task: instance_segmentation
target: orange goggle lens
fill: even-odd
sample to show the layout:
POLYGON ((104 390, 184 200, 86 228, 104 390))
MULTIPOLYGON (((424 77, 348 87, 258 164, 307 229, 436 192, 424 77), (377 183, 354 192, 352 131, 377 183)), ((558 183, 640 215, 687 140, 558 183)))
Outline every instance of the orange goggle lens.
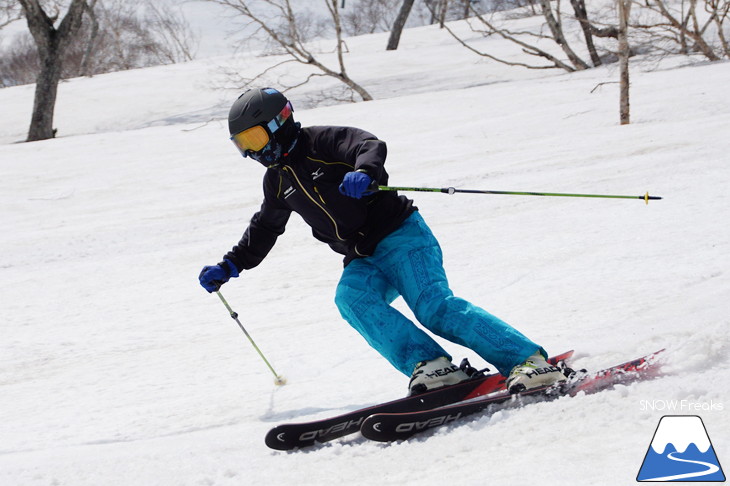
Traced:
POLYGON ((262 150, 269 142, 270 138, 266 130, 263 126, 258 125, 245 130, 232 136, 231 139, 241 152, 244 153, 249 150, 255 152, 262 150))

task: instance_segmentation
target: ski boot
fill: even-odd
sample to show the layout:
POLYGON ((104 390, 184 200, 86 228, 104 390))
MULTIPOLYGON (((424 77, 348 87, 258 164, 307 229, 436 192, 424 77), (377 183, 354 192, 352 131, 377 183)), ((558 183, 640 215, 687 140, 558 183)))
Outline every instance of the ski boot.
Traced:
POLYGON ((446 357, 440 357, 433 360, 419 362, 416 366, 409 382, 409 391, 408 396, 411 396, 442 387, 456 384, 470 379, 473 374, 479 372, 469 366, 467 361, 465 366, 459 367, 455 365, 446 357))
POLYGON ((510 393, 517 393, 539 387, 553 385, 567 380, 566 375, 564 370, 557 366, 552 365, 547 362, 542 354, 538 351, 521 364, 514 367, 511 371, 506 381, 506 387, 510 393))

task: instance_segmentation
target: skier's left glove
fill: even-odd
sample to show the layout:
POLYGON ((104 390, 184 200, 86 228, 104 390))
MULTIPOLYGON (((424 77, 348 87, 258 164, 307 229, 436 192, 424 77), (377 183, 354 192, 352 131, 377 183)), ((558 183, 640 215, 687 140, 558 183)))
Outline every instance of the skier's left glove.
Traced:
POLYGON ((366 195, 372 194, 368 190, 373 181, 373 180, 368 174, 363 171, 357 170, 359 171, 348 172, 344 177, 343 181, 339 187, 339 191, 344 195, 354 198, 359 199, 366 195))
POLYGON ((230 260, 226 259, 222 262, 213 266, 205 266, 199 274, 199 283, 210 293, 218 291, 221 286, 232 278, 238 277, 239 273, 235 265, 230 260))

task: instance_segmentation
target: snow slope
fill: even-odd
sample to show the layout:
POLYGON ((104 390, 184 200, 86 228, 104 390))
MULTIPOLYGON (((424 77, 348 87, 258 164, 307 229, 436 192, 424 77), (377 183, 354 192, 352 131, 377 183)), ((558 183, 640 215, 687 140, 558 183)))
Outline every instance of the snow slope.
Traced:
MULTIPOLYGON (((32 103, 32 86, 0 90, 0 215, 3 231, 0 240, 0 485, 396 484, 632 484, 662 414, 701 414, 721 464, 730 464, 730 362, 729 202, 730 62, 680 67, 681 59, 649 72, 637 60, 632 75, 632 125, 618 126, 617 84, 596 85, 618 78, 612 67, 572 74, 511 69, 478 59, 434 26, 406 31, 398 52, 383 52, 383 34, 349 40, 348 70, 379 99, 373 102, 306 109, 315 91, 333 86, 327 81, 290 94, 302 124, 355 124, 388 141, 391 182, 396 185, 450 186, 481 189, 662 195, 666 199, 646 205, 640 201, 463 195, 417 194, 414 199, 444 247, 446 268, 455 291, 511 323, 553 352, 576 348, 575 366, 596 369, 666 347, 666 377, 590 396, 563 399, 475 419, 406 442, 382 445, 351 437, 306 451, 280 454, 263 446, 263 434, 277 423, 322 417, 403 395, 407 382, 340 319, 332 301, 342 259, 314 239, 296 216, 264 264, 223 287, 224 294, 287 385, 280 388, 219 302, 200 288, 196 277, 202 265, 214 263, 238 238, 260 202, 261 167, 241 159, 227 140, 225 114, 237 91, 221 91, 220 64, 249 74, 276 62, 277 58, 213 59, 63 82, 56 117, 60 138, 22 145, 32 103)), ((454 355, 485 365, 472 351, 444 343, 454 355)), ((478 41, 498 51, 509 48, 494 38, 478 41)))

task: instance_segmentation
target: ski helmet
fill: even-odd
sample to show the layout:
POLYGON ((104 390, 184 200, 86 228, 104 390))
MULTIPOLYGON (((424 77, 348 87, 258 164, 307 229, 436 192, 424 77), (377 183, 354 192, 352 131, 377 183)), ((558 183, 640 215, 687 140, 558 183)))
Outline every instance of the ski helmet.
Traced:
POLYGON ((287 154, 295 145, 301 124, 294 122, 292 114, 293 110, 291 104, 283 94, 272 88, 247 90, 235 101, 230 110, 228 120, 231 139, 244 157, 250 157, 268 167, 274 167, 278 165, 282 156, 287 154))

